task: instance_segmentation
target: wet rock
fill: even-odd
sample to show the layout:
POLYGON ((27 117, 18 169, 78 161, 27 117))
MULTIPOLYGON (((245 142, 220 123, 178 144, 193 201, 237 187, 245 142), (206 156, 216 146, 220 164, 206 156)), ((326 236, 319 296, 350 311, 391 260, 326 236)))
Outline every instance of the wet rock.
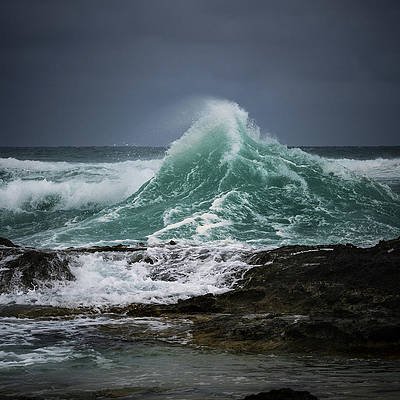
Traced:
POLYGON ((48 285, 55 281, 73 281, 75 278, 70 269, 69 264, 71 260, 61 252, 26 249, 21 249, 17 251, 12 251, 0 250, 0 260, 1 264, 0 279, 0 293, 11 292, 16 290, 27 291, 44 285, 48 285))
POLYGON ((370 315, 349 319, 340 319, 329 316, 317 317, 304 315, 282 314, 274 314, 203 314, 199 316, 192 316, 193 325, 192 330, 193 340, 197 345, 234 351, 247 351, 261 353, 278 351, 296 353, 306 353, 315 352, 329 354, 381 356, 398 358, 400 354, 399 325, 397 318, 390 320, 383 318, 377 320, 370 315))
POLYGON ((19 247, 13 243, 13 242, 8 239, 1 237, 0 238, 0 246, 11 247, 19 247))
POLYGON ((131 316, 139 317, 150 316, 180 315, 183 316, 197 314, 213 314, 219 312, 221 309, 217 307, 215 296, 211 294, 207 294, 207 295, 195 297, 184 300, 180 300, 175 304, 132 304, 126 307, 109 307, 107 310, 114 313, 122 313, 131 316))
POLYGON ((395 324, 388 324, 380 325, 376 324, 375 327, 369 330, 366 335, 369 340, 376 343, 377 342, 398 343, 400 340, 400 323, 395 324))
POLYGON ((154 260, 150 257, 149 256, 145 256, 142 260, 144 262, 152 265, 154 264, 154 260))
POLYGON ((134 251, 136 252, 132 252, 132 254, 129 259, 128 262, 130 265, 140 262, 142 262, 150 264, 154 264, 155 261, 144 252, 142 251, 134 251))
POLYGON ((139 245, 134 247, 121 244, 117 244, 119 245, 109 246, 97 246, 77 248, 69 248, 65 250, 66 252, 81 253, 115 252, 121 252, 126 253, 142 251, 147 249, 147 247, 141 245, 140 243, 139 245))
POLYGON ((175 312, 184 313, 214 313, 220 311, 216 304, 215 296, 211 294, 206 294, 208 295, 200 296, 196 297, 185 300, 179 300, 177 304, 172 307, 177 311, 175 312))
POLYGON ((64 317, 68 317, 76 315, 91 314, 91 313, 95 314, 99 313, 97 309, 83 308, 71 308, 36 305, 10 304, 0 305, 0 317, 34 318, 64 317))
POLYGON ((274 250, 258 252, 249 257, 249 262, 254 265, 232 291, 218 295, 199 296, 159 310, 161 314, 183 313, 192 314, 193 326, 192 331, 194 344, 236 351, 268 352, 273 351, 338 353, 343 354, 400 357, 400 295, 398 289, 400 278, 400 239, 380 243, 372 248, 360 248, 350 245, 318 246, 287 246, 274 250))
POLYGON ((253 304, 254 311, 260 310, 267 311, 296 313, 329 312, 356 313, 367 312, 372 308, 382 311, 389 308, 390 312, 395 311, 400 304, 398 285, 400 278, 400 239, 390 241, 382 242, 372 248, 359 248, 347 245, 321 246, 287 246, 274 250, 257 252, 249 257, 248 262, 256 266, 246 273, 240 285, 242 289, 264 288, 265 296, 253 304))
MULTIPOLYGON (((152 259, 143 256, 142 251, 147 250, 144 246, 131 247, 120 244, 113 246, 96 246, 85 248, 71 248, 63 250, 53 250, 26 248, 17 246, 9 240, 4 238, 0 238, 0 293, 12 292, 16 290, 21 291, 25 291, 37 288, 41 286, 48 286, 57 281, 71 281, 75 279, 71 271, 70 267, 75 261, 75 255, 80 254, 101 252, 107 254, 113 255, 115 253, 132 253, 133 257, 138 254, 137 258, 148 263, 153 263, 152 259)), ((136 262, 133 258, 131 262, 136 262)))
POLYGON ((307 391, 297 391, 287 388, 278 389, 267 392, 263 392, 256 394, 247 396, 242 400, 319 400, 307 391))

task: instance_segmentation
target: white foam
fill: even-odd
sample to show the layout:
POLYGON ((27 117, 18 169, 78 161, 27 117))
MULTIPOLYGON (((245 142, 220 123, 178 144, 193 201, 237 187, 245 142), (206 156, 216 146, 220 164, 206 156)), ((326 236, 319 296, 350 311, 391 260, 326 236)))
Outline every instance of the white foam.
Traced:
POLYGON ((209 231, 218 227, 222 227, 231 225, 230 221, 225 220, 221 220, 218 216, 212 213, 204 213, 201 215, 202 221, 196 228, 196 233, 199 235, 206 236, 209 232, 209 231))
POLYGON ((0 167, 8 168, 17 175, 16 179, 10 181, 0 186, 0 208, 14 211, 29 210, 40 208, 63 209, 79 209, 91 207, 95 205, 108 205, 117 203, 135 192, 143 184, 152 178, 161 165, 162 160, 140 160, 115 163, 84 164, 74 163, 60 163, 33 161, 24 161, 12 159, 1 159, 0 167), (40 175, 36 174, 41 171, 40 175))
POLYGON ((51 362, 61 362, 69 358, 73 348, 67 346, 59 347, 51 346, 47 346, 28 352, 22 354, 18 354, 14 352, 10 352, 0 351, 0 369, 18 366, 21 367, 25 367, 37 364, 43 364, 51 362))
POLYGON ((5 169, 17 170, 28 171, 64 171, 70 169, 72 165, 80 166, 80 163, 57 162, 53 162, 32 160, 21 160, 14 158, 11 157, 7 158, 0 158, 0 168, 5 169))
POLYGON ((165 226, 152 234, 148 236, 148 243, 153 244, 161 243, 165 240, 164 235, 170 236, 174 236, 174 231, 184 227, 193 230, 192 240, 204 239, 205 238, 210 237, 213 229, 223 227, 227 227, 233 223, 229 220, 223 219, 214 213, 213 212, 195 213, 193 216, 187 217, 175 222, 172 221, 172 216, 179 211, 175 208, 169 210, 165 213, 163 218, 165 226))
POLYGON ((297 255, 311 252, 328 251, 332 251, 335 249, 331 248, 316 248, 318 249, 313 249, 301 251, 295 252, 290 254, 293 256, 297 255))
POLYGON ((236 245, 224 246, 216 243, 208 246, 159 246, 149 247, 143 256, 152 260, 153 264, 147 263, 136 259, 137 253, 130 255, 119 253, 107 256, 101 253, 82 255, 77 258, 77 264, 71 268, 72 272, 76 277, 76 281, 59 283, 51 287, 44 287, 24 293, 0 294, 0 303, 15 302, 19 304, 43 304, 59 306, 102 306, 112 304, 147 303, 172 303, 178 300, 209 293, 221 293, 229 290, 232 286, 249 267, 243 260, 243 255, 249 249, 243 246, 236 245))
POLYGON ((336 173, 345 178, 352 178, 352 175, 347 175, 345 171, 350 171, 359 175, 379 180, 400 179, 400 158, 390 159, 378 158, 376 159, 362 160, 342 158, 340 159, 324 159, 326 162, 326 168, 328 168, 330 172, 336 173))
POLYGON ((199 147, 201 143, 205 141, 205 137, 211 134, 214 135, 217 131, 227 136, 227 150, 221 160, 223 162, 228 162, 235 159, 243 144, 242 134, 240 132, 240 127, 245 126, 249 135, 256 139, 260 136, 258 127, 249 120, 248 113, 244 110, 236 103, 230 101, 218 99, 211 99, 206 102, 203 111, 197 121, 177 140, 173 142, 167 153, 170 156, 176 156, 180 154, 184 154, 190 149, 199 147))

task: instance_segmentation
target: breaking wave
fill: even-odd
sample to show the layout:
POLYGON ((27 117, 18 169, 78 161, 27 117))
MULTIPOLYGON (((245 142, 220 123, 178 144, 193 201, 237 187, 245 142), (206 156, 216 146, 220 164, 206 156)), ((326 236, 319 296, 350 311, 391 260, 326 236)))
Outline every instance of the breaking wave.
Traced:
POLYGON ((376 179, 389 180, 400 179, 400 159, 398 158, 390 159, 378 158, 370 160, 362 160, 342 158, 344 159, 335 159, 334 162, 360 175, 363 175, 372 178, 376 179))
MULTIPOLYGON (((384 171, 397 165, 397 160, 384 161, 332 160, 309 154, 297 148, 291 149, 270 138, 263 138, 257 127, 237 104, 225 101, 211 101, 202 115, 183 136, 172 144, 155 175, 131 196, 84 219, 63 227, 28 237, 38 245, 57 246, 144 240, 154 243, 171 239, 193 242, 228 240, 253 244, 276 245, 295 243, 350 242, 360 244, 372 243, 379 239, 394 237, 400 233, 400 199, 390 188, 369 178, 378 163, 384 171)), ((134 184, 129 190, 125 187, 116 197, 123 199, 129 191, 134 192, 134 184)), ((134 180, 131 172, 124 170, 123 175, 134 180)), ((137 184, 146 181, 145 173, 137 184)), ((148 174, 154 173, 155 167, 148 174)))
POLYGON ((3 183, 0 187, 0 209, 18 212, 41 210, 61 210, 82 209, 114 204, 126 198, 137 190, 141 185, 152 177, 159 167, 160 160, 139 161, 140 160, 117 163, 89 164, 78 164, 63 162, 48 162, 25 160, 19 160, 12 158, 0 160, 0 168, 3 183))

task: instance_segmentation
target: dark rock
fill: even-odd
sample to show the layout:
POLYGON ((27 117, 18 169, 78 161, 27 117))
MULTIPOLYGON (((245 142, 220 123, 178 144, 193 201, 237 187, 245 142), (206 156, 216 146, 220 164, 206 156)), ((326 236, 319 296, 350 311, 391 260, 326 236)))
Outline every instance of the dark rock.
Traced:
POLYGON ((144 262, 152 265, 154 264, 154 260, 150 257, 149 256, 145 256, 142 260, 144 262))
POLYGON ((400 353, 400 295, 398 289, 400 278, 400 239, 380 243, 372 248, 360 248, 350 245, 316 246, 287 246, 274 250, 258 252, 249 257, 249 263, 256 265, 246 273, 234 290, 220 295, 193 298, 163 310, 162 313, 172 313, 183 312, 203 315, 191 317, 194 323, 192 332, 195 344, 237 351, 265 352, 272 351, 341 353, 348 354, 398 357, 400 353))
POLYGON ((185 300, 179 300, 177 304, 173 306, 176 312, 185 313, 212 313, 220 311, 216 305, 215 296, 211 294, 206 294, 208 295, 200 296, 196 297, 185 300))
POLYGON ((93 313, 94 314, 98 313, 97 309, 92 310, 88 308, 69 308, 38 305, 9 304, 8 304, 4 305, 0 305, 0 317, 34 318, 64 317, 70 317, 68 316, 87 314, 93 313))
POLYGON ((172 240, 170 240, 169 243, 169 245, 175 245, 178 243, 176 241, 172 240))
POLYGON ((272 390, 268 392, 263 392, 256 394, 247 396, 242 400, 318 400, 316 396, 311 395, 308 391, 295 391, 291 389, 287 388, 272 390))
POLYGON ((368 332, 368 339, 374 342, 386 342, 390 343, 391 342, 395 343, 400 341, 400 322, 395 325, 387 325, 379 326, 378 324, 368 332))
POLYGON ((1 237, 0 238, 0 244, 1 246, 10 247, 20 247, 16 245, 8 239, 1 237))
POLYGON ((144 262, 150 264, 154 264, 154 260, 145 253, 140 251, 135 251, 137 252, 133 252, 128 261, 128 264, 132 264, 140 262, 144 262))
POLYGON ((274 250, 257 252, 249 257, 248 262, 256 266, 246 273, 240 285, 242 289, 264 288, 265 294, 263 299, 257 301, 253 306, 254 311, 258 310, 290 313, 331 312, 338 309, 342 313, 352 314, 366 312, 372 308, 381 309, 389 308, 391 312, 396 310, 395 305, 400 303, 398 284, 400 280, 400 239, 382 242, 371 248, 358 248, 354 246, 341 245, 325 246, 287 246, 274 250))
POLYGON ((69 267, 70 260, 66 255, 61 252, 26 249, 22 250, 8 252, 6 251, 0 251, 0 258, 2 262, 2 270, 0 273, 0 292, 10 292, 16 290, 30 290, 42 285, 47 285, 54 281, 70 281, 75 279, 69 267))
POLYGON ((126 253, 133 252, 142 251, 147 249, 147 247, 141 246, 139 245, 135 247, 131 247, 126 245, 120 244, 112 246, 97 246, 81 248, 69 248, 64 251, 76 253, 87 253, 110 252, 122 252, 126 253))

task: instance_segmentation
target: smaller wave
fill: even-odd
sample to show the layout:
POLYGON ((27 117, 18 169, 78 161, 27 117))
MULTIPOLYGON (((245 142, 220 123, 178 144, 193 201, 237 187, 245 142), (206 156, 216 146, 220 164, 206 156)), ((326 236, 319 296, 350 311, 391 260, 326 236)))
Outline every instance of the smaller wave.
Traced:
POLYGON ((343 158, 341 159, 335 159, 334 162, 358 174, 359 175, 363 175, 375 179, 400 179, 400 158, 391 159, 377 158, 376 159, 362 160, 343 158))
POLYGON ((52 162, 31 160, 21 160, 14 158, 10 157, 8 158, 0 158, 0 169, 8 169, 28 171, 62 171, 70 169, 74 165, 79 165, 78 163, 74 164, 60 161, 56 162, 52 162))
POLYGON ((9 159, 0 159, 0 170, 10 175, 0 187, 0 208, 11 211, 61 210, 84 209, 114 204, 128 197, 153 176, 159 167, 161 160, 129 161, 118 163, 86 164, 77 164, 62 162, 49 162, 9 159))

